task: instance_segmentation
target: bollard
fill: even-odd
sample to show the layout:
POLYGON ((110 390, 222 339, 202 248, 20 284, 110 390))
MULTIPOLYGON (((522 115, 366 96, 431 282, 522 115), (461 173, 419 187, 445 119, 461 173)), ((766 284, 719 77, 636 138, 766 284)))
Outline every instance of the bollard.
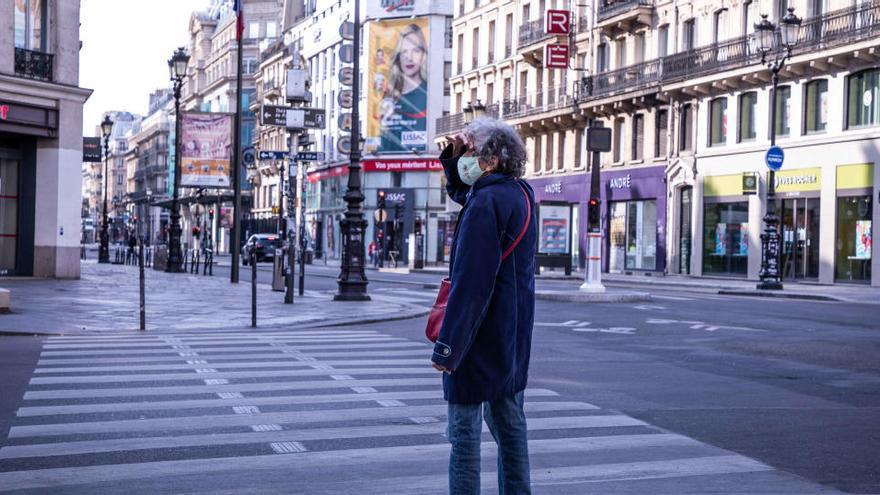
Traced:
POLYGON ((251 326, 255 328, 257 324, 257 264, 253 259, 250 264, 251 268, 251 326))
POLYGON ((145 288, 144 257, 144 248, 143 243, 141 240, 139 243, 138 255, 139 277, 139 287, 140 295, 139 293, 140 311, 140 330, 145 332, 145 326, 146 322, 145 317, 145 288))

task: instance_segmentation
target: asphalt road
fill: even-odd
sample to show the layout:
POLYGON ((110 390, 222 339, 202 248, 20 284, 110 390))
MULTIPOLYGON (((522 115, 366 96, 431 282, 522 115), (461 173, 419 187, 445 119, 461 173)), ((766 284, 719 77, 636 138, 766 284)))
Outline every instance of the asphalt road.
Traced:
MULTIPOLYGON (((290 332, 260 339, 226 334, 101 339, 0 337, 0 489, 61 493, 386 493, 443 492, 444 442, 435 423, 442 420, 442 401, 437 400, 436 375, 423 374, 430 348, 422 343, 423 320, 406 320, 297 336, 290 332), (308 369, 296 393, 284 389, 301 367, 279 370, 292 356, 308 369), (329 381, 312 382, 308 375, 334 373, 329 381), (375 397, 370 408, 362 400, 375 397)), ((603 304, 537 302, 530 386, 532 390, 533 466, 535 493, 880 493, 880 306, 738 297, 656 288, 651 303, 603 304), (599 416, 612 422, 603 429, 578 424, 599 416)), ((428 306, 435 292, 422 286, 439 278, 429 274, 396 275, 369 271, 371 293, 428 306)), ((307 290, 335 290, 335 268, 309 267, 307 290)), ((539 287, 575 287, 573 282, 540 281, 539 287)), ((270 283, 269 263, 260 267, 260 283, 270 283)), ((484 473, 495 470, 484 448, 484 473)), ((494 483, 490 475, 483 483, 489 493, 494 483)))

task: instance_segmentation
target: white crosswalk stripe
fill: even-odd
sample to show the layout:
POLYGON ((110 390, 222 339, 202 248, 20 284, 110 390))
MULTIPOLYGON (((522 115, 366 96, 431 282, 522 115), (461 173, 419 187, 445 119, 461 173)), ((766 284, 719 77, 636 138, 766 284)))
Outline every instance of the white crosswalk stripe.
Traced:
MULTIPOLYGON (((146 336, 57 337, 48 339, 6 440, 0 441, 0 485, 5 489, 63 491, 65 480, 82 484, 158 478, 205 476, 225 472, 275 469, 300 482, 298 493, 318 492, 321 480, 340 483, 337 493, 357 492, 356 487, 344 488, 353 471, 383 493, 443 492, 445 485, 445 460, 450 448, 445 438, 447 405, 442 399, 439 376, 427 365, 431 346, 374 332, 338 329, 262 333, 258 335, 217 333, 146 336), (147 454, 121 463, 116 458, 136 452, 147 454)), ((768 478, 791 484, 790 478, 766 465, 674 433, 665 432, 636 419, 536 387, 525 391, 534 485, 551 494, 555 485, 570 489, 580 483, 601 494, 601 482, 736 474, 747 492, 750 476, 756 476, 753 487, 765 489, 768 478)), ((494 456, 495 445, 486 431, 483 456, 494 456)), ((494 473, 483 472, 485 490, 493 491, 494 473)))

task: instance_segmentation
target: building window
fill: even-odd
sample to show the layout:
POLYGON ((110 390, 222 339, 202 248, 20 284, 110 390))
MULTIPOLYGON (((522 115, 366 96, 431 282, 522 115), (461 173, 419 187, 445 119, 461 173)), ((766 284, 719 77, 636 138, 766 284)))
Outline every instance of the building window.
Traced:
POLYGON ((609 48, 607 43, 602 42, 597 47, 597 72, 601 73, 608 70, 608 52, 609 48))
POLYGON ((585 129, 577 129, 574 134, 575 138, 574 149, 575 154, 574 157, 574 164, 575 168, 583 168, 585 165, 585 159, 587 154, 585 148, 585 129))
POLYGON ((621 39, 615 42, 616 60, 616 68, 618 69, 624 67, 626 64, 626 39, 621 39))
POLYGON ((444 64, 444 96, 450 96, 450 79, 452 75, 452 63, 447 60, 444 64))
POLYGON ((714 22, 713 29, 714 43, 718 43, 727 39, 728 38, 727 31, 728 22, 727 17, 728 9, 724 8, 714 12, 713 24, 714 22))
POLYGON ((775 112, 776 126, 776 137, 787 136, 791 133, 790 132, 791 95, 791 86, 781 86, 777 88, 776 97, 776 108, 775 112))
POLYGON ((668 124, 668 109, 659 109, 656 113, 655 138, 655 157, 661 158, 665 158, 667 154, 668 124))
POLYGON ((709 145, 713 146, 726 144, 727 126, 727 97, 721 97, 712 100, 710 103, 710 134, 709 145))
POLYGON ((757 92, 749 92, 742 94, 739 98, 739 142, 751 141, 756 138, 756 120, 757 92))
POLYGON ((562 171, 565 167, 565 132, 561 132, 557 134, 558 138, 557 159, 558 157, 557 166, 557 170, 562 171))
POLYGON ((541 169, 542 155, 542 136, 539 135, 534 137, 534 164, 533 168, 535 173, 540 173, 541 169))
POLYGON ((872 213, 872 195, 861 196, 837 197, 837 221, 836 264, 835 275, 837 280, 846 281, 856 281, 870 283, 871 279, 872 213))
POLYGON ((505 27, 505 58, 509 58, 512 54, 513 40, 513 14, 509 14, 506 16, 505 27))
POLYGON ((48 52, 48 47, 47 39, 48 13, 45 0, 16 0, 13 5, 14 29, 14 47, 35 51, 48 52))
POLYGON ((456 74, 463 74, 464 45, 464 34, 459 34, 457 38, 457 67, 456 74))
POLYGON ((494 101, 494 83, 490 83, 486 85, 486 89, 485 104, 487 105, 491 105, 494 101))
POLYGON ((544 153, 545 161, 545 171, 552 171, 553 153, 553 134, 547 134, 544 139, 545 149, 544 153))
POLYGON ((488 56, 488 63, 495 63, 495 20, 489 22, 488 31, 488 45, 489 49, 488 56))
POLYGON ((805 97, 804 101, 805 131, 807 134, 825 131, 827 126, 828 81, 824 78, 807 83, 805 86, 805 97))
POLYGON ((866 126, 875 126, 880 124, 880 69, 870 69, 851 75, 847 77, 847 127, 852 128, 866 126))
POLYGON ((747 271, 748 249, 748 201, 720 203, 706 202, 704 208, 704 237, 703 268, 704 273, 746 275, 747 271))
POLYGON ((449 16, 445 18, 445 29, 444 33, 445 43, 445 48, 452 48, 453 32, 452 24, 453 18, 449 16))
POLYGON ((742 35, 753 37, 754 25, 757 20, 758 16, 759 2, 748 0, 743 5, 743 11, 744 13, 743 18, 742 35))
POLYGON ((634 36, 635 46, 635 59, 634 63, 640 63, 645 61, 646 53, 646 38, 644 32, 640 32, 634 36))
POLYGON ((277 24, 274 22, 268 22, 266 25, 266 36, 269 38, 275 38, 277 35, 277 24))
POLYGON ((682 47, 683 51, 693 50, 696 45, 696 32, 695 27, 696 19, 692 18, 684 22, 683 26, 682 47))
POLYGON ((616 119, 614 126, 614 133, 613 154, 613 162, 618 163, 622 161, 623 154, 622 150, 625 142, 624 129, 624 119, 616 119))
POLYGON ((657 236, 657 209, 655 200, 613 201, 609 206, 610 219, 609 228, 609 272, 622 272, 626 270, 656 270, 657 236))
POLYGON ((632 160, 642 160, 644 156, 644 114, 636 114, 633 116, 632 127, 632 160))
POLYGON ((681 108, 680 126, 679 133, 679 151, 689 151, 693 149, 693 112, 691 104, 684 104, 681 108))
POLYGON ((480 52, 479 50, 480 46, 479 33, 479 28, 475 28, 472 33, 472 58, 471 69, 475 69, 479 67, 479 56, 480 52))
POLYGON ((664 57, 668 55, 669 28, 668 24, 659 27, 658 32, 658 57, 664 57))
POLYGON ((258 22, 251 22, 249 23, 248 34, 248 38, 259 38, 260 27, 260 23, 258 22))

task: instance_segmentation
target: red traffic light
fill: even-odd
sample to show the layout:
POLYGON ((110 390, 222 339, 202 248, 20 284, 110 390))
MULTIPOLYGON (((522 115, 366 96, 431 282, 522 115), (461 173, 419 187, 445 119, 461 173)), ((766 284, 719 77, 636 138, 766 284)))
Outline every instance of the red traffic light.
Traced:
POLYGON ((599 204, 598 200, 595 198, 590 198, 588 204, 590 207, 596 206, 599 204))
POLYGON ((385 191, 383 190, 379 190, 378 193, 379 198, 384 198, 385 196, 385 191))

